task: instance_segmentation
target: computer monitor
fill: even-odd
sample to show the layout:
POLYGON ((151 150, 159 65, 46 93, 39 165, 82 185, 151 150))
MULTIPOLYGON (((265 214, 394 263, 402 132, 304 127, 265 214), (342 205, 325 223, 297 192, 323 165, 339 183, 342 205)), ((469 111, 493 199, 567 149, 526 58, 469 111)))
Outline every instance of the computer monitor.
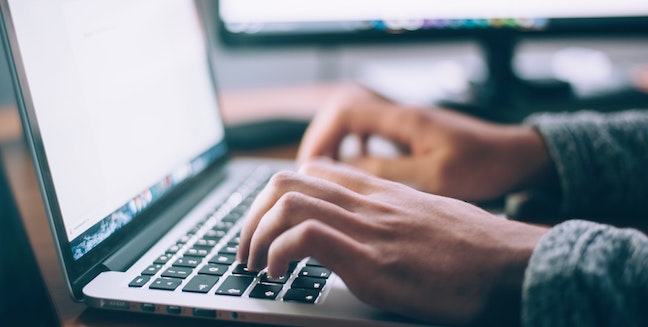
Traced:
POLYGON ((216 6, 220 39, 224 45, 231 47, 271 46, 305 44, 318 45, 337 45, 367 43, 379 43, 468 39, 477 40, 482 47, 489 73, 486 81, 474 89, 473 102, 489 107, 509 104, 511 93, 547 91, 557 93, 569 91, 566 84, 546 83, 528 83, 518 78, 511 67, 517 41, 522 38, 580 36, 611 36, 615 37, 648 36, 648 0, 526 0, 459 0, 451 1, 417 0, 337 0, 315 1, 283 0, 218 0, 216 6))

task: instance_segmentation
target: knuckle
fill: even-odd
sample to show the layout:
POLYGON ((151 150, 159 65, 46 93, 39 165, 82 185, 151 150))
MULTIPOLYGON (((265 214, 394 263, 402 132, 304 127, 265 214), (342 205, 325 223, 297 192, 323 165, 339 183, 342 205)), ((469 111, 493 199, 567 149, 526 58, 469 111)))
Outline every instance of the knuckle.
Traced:
POLYGON ((313 219, 308 219, 301 223, 299 227, 299 235, 298 244, 304 244, 308 242, 312 242, 318 240, 322 234, 322 223, 319 222, 313 219))
POLYGON ((305 195, 295 191, 288 191, 281 196, 277 202, 277 206, 280 213, 283 215, 289 214, 300 208, 303 204, 305 199, 305 195))
POLYGON ((273 175, 268 183, 269 187, 276 191, 280 191, 289 189, 295 182, 298 176, 294 172, 288 171, 280 171, 273 175))

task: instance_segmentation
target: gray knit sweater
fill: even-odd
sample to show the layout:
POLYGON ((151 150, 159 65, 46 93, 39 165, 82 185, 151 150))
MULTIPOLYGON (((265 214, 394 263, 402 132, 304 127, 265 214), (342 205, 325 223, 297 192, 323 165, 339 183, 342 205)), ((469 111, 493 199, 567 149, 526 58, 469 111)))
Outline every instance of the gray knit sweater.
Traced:
MULTIPOLYGON (((648 237, 636 230, 619 228, 582 220, 569 220, 554 227, 544 236, 534 250, 525 274, 523 288, 521 317, 523 326, 648 326, 648 237)), ((561 185, 563 210, 573 217, 586 217, 590 215, 636 214, 639 219, 648 219, 648 111, 637 110, 610 114, 583 112, 568 114, 545 114, 532 116, 527 121, 541 132, 556 167, 561 185)))

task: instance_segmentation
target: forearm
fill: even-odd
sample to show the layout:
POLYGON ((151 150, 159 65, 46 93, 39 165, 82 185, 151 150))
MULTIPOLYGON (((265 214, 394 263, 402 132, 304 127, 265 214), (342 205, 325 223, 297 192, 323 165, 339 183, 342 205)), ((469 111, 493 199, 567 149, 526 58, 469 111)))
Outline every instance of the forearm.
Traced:
POLYGON ((648 326, 648 316, 644 312, 648 304, 648 238, 638 231, 627 229, 617 229, 610 226, 581 221, 568 221, 555 227, 547 233, 536 247, 526 269, 522 297, 522 326, 648 326))
POLYGON ((527 122, 540 132, 544 140, 550 157, 555 165, 562 194, 562 207, 566 213, 591 217, 597 215, 645 215, 648 211, 645 201, 648 197, 648 135, 648 111, 635 110, 611 114, 603 114, 591 112, 583 112, 567 114, 543 114, 530 117, 527 122))

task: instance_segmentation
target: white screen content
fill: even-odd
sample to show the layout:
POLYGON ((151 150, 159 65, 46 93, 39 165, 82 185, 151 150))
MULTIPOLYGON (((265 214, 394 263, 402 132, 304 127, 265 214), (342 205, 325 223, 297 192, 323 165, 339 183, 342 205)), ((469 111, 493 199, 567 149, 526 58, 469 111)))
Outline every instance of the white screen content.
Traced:
POLYGON ((131 199, 192 159, 216 145, 223 139, 223 129, 209 68, 205 39, 193 0, 10 0, 12 17, 35 112, 68 238, 73 239, 131 199))
POLYGON ((456 19, 479 18, 487 19, 502 18, 560 18, 648 16, 648 1, 642 0, 529 0, 525 1, 515 0, 459 0, 449 1, 421 0, 337 0, 315 1, 287 0, 220 0, 220 15, 226 23, 273 23, 296 22, 319 22, 426 19, 456 19))

